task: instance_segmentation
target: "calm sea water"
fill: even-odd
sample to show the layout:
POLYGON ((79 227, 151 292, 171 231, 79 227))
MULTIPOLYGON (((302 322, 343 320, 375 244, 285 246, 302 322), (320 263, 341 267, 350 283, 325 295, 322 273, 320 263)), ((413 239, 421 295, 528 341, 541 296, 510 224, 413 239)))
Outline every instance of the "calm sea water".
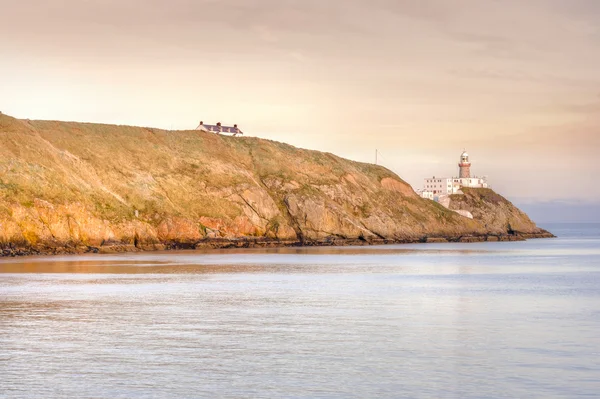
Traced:
POLYGON ((246 398, 553 398, 600 397, 600 225, 545 225, 561 238, 523 242, 459 244, 429 244, 350 248, 325 248, 129 254, 109 256, 36 257, 0 260, 0 398, 246 398))

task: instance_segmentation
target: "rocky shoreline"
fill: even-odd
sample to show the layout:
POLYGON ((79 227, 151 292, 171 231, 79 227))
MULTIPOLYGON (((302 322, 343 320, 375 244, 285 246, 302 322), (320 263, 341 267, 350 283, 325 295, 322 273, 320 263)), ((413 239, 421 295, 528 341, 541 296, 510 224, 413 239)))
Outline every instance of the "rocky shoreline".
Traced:
POLYGON ((116 253, 182 250, 227 249, 242 248, 268 248, 334 246, 362 246, 423 243, 463 243, 524 241, 530 239, 555 238, 552 233, 545 231, 533 234, 529 233, 474 235, 443 237, 429 236, 410 239, 352 239, 336 237, 331 237, 320 240, 281 240, 259 237, 261 238, 215 239, 205 239, 194 243, 178 242, 172 242, 156 244, 141 245, 113 242, 98 246, 90 246, 72 243, 67 243, 62 245, 50 246, 44 245, 32 246, 13 244, 5 244, 0 250, 0 257, 43 256, 89 254, 112 254, 116 253))
POLYGON ((332 154, 298 148, 282 143, 250 137, 228 137, 200 131, 167 131, 151 128, 67 122, 21 120, 0 114, 0 219, 0 249, 3 256, 46 254, 132 252, 152 250, 389 244, 394 243, 504 241, 551 236, 508 200, 489 188, 463 189, 463 195, 451 195, 448 208, 428 199, 423 199, 399 176, 382 166, 343 159, 332 154), (472 219, 456 212, 470 212, 472 219))

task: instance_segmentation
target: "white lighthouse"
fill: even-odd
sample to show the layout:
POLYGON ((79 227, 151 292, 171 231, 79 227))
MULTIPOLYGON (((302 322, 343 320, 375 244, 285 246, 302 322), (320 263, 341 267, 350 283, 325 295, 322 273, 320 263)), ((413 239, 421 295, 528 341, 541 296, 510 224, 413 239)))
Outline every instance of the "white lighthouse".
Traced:
POLYGON ((467 179, 471 177, 470 169, 471 165, 471 164, 469 160, 469 156, 467 152, 465 151, 464 150, 460 157, 460 161, 458 165, 459 167, 459 178, 464 179, 462 178, 467 179))
POLYGON ((434 177, 424 179, 424 185, 422 190, 417 190, 417 193, 424 198, 428 198, 437 201, 441 200, 449 195, 463 193, 459 190, 464 187, 471 188, 488 188, 487 178, 483 177, 471 176, 471 163, 469 159, 469 154, 464 150, 460 156, 458 165, 459 167, 459 177, 434 177))

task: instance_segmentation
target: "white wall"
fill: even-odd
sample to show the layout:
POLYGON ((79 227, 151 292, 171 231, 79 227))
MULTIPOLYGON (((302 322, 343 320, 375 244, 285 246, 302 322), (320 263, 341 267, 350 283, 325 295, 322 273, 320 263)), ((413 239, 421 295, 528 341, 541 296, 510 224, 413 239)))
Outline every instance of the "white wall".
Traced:
POLYGON ((442 194, 447 194, 452 193, 453 188, 452 179, 450 178, 441 178, 433 177, 424 179, 424 184, 423 189, 427 191, 433 191, 435 195, 442 194))
POLYGON ((488 186, 487 182, 482 178, 465 178, 461 179, 458 180, 460 180, 460 184, 464 187, 483 188, 487 188, 488 186))
POLYGON ((435 191, 436 195, 440 194, 447 195, 456 193, 460 187, 460 179, 456 178, 441 178, 433 177, 424 179, 424 183, 423 190, 428 191, 435 191))
POLYGON ((422 191, 419 193, 422 198, 430 199, 433 200, 434 198, 434 196, 433 191, 428 191, 424 190, 426 191, 422 191))

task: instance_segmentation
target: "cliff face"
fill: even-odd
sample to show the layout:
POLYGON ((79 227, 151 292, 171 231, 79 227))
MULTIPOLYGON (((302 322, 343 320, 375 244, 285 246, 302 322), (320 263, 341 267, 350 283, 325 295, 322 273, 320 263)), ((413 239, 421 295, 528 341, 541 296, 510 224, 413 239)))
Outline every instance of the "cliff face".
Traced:
POLYGON ((0 114, 0 242, 5 254, 45 252, 150 249, 181 247, 244 245, 251 243, 304 244, 347 242, 412 242, 437 237, 456 239, 467 236, 543 234, 530 220, 505 200, 469 191, 463 200, 452 200, 453 206, 473 208, 472 213, 478 215, 476 207, 484 204, 481 216, 469 220, 431 201, 419 198, 408 184, 383 167, 346 160, 330 154, 300 149, 281 143, 254 138, 230 137, 195 131, 168 131, 136 127, 64 122, 19 120, 0 114))
POLYGON ((463 195, 451 195, 449 208, 453 210, 465 210, 469 212, 473 215, 474 220, 478 221, 490 235, 515 235, 524 237, 549 236, 553 236, 546 231, 537 227, 530 219, 527 215, 516 207, 506 199, 490 189, 461 188, 463 195))

